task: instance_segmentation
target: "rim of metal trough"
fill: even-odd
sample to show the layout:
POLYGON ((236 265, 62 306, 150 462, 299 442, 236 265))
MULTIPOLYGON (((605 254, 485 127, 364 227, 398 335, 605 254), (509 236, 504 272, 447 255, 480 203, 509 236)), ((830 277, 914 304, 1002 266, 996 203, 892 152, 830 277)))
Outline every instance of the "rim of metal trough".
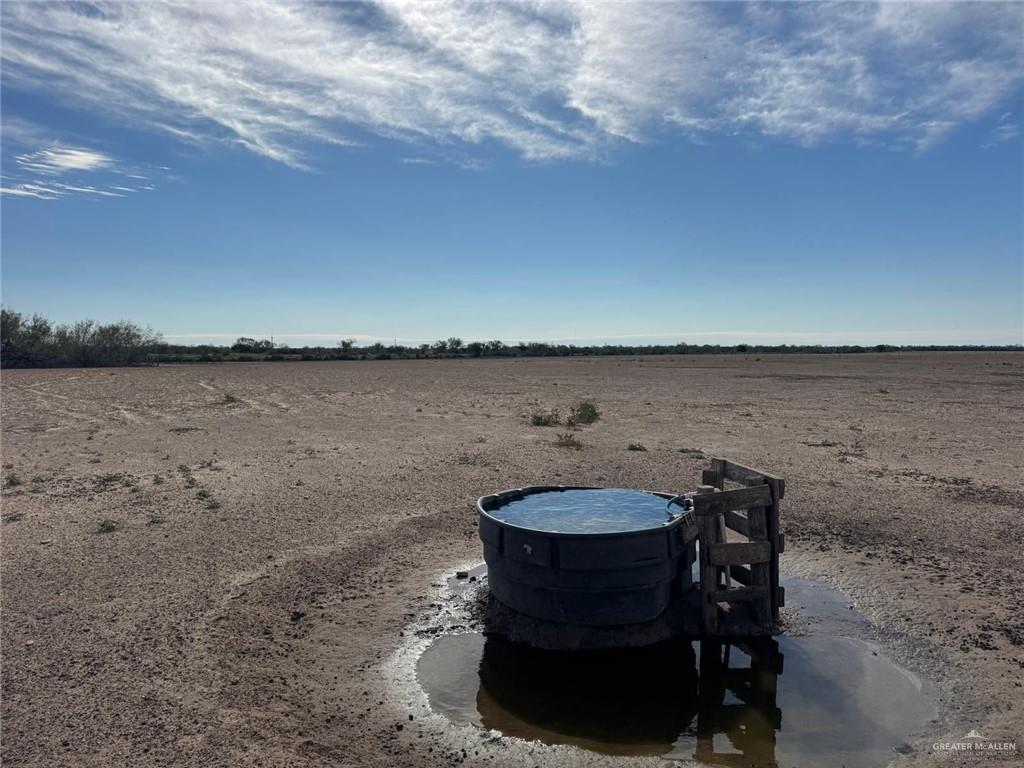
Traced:
MULTIPOLYGON (((479 497, 476 503, 478 513, 500 526, 532 533, 540 533, 547 537, 572 539, 602 537, 607 538, 649 535, 654 531, 667 531, 679 525, 686 519, 686 514, 677 514, 657 528, 644 528, 625 531, 603 532, 580 532, 540 531, 536 529, 509 523, 490 514, 490 510, 498 508, 497 501, 516 501, 526 496, 548 492, 557 492, 577 490, 610 490, 605 486, 544 485, 510 489, 479 497)), ((652 491, 640 489, 621 489, 649 494, 670 501, 680 498, 680 494, 660 491, 652 491)))

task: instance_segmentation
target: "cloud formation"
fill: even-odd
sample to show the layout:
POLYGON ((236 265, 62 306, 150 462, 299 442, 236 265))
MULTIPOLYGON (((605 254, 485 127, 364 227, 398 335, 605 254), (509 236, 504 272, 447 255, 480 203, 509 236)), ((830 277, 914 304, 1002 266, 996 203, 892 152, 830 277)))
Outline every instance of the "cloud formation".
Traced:
MULTIPOLYGON (((13 155, 13 163, 5 158, 6 166, 0 186, 0 195, 55 200, 74 195, 83 195, 99 198, 115 198, 155 188, 147 174, 169 170, 165 168, 142 169, 123 165, 107 154, 98 150, 54 144, 37 150, 13 155)), ((38 141, 43 134, 39 129, 25 130, 27 124, 16 125, 11 132, 6 124, 2 127, 5 152, 11 144, 23 144, 26 140, 38 141)))
POLYGON ((65 4, 8 2, 3 5, 3 77, 7 84, 53 92, 72 102, 117 112, 188 142, 229 141, 270 159, 299 167, 307 166, 309 141, 360 144, 375 136, 408 142, 423 151, 471 162, 488 146, 506 147, 528 161, 604 157, 620 143, 654 141, 681 134, 694 138, 751 134, 810 146, 825 141, 879 142, 924 151, 966 122, 975 121, 1003 106, 1021 85, 1024 6, 992 3, 775 4, 593 3, 543 2, 493 3, 408 0, 330 4, 256 2, 243 3, 165 3, 65 4))
POLYGON ((21 168, 49 175, 56 175, 71 171, 96 171, 113 165, 112 158, 102 152, 80 148, 55 146, 17 156, 16 161, 21 168))

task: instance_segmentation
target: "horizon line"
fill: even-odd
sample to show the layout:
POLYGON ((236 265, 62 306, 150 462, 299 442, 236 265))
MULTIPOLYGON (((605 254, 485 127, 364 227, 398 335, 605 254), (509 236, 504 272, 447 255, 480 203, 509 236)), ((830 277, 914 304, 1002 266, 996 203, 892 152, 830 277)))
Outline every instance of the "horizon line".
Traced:
POLYGON ((165 340, 187 346, 222 343, 230 345, 240 338, 267 339, 306 343, 301 346, 325 346, 351 339, 360 345, 385 344, 415 345, 460 338, 464 344, 499 341, 509 346, 534 343, 607 346, 631 340, 640 341, 634 346, 654 346, 668 344, 702 344, 707 339, 734 339, 734 344, 747 343, 774 346, 789 344, 872 346, 880 344, 929 346, 963 345, 990 346, 1024 345, 1024 332, 1018 328, 995 329, 961 329, 940 331, 919 329, 867 331, 689 331, 616 334, 545 336, 513 335, 477 336, 418 337, 361 333, 243 333, 210 332, 162 334, 165 340))

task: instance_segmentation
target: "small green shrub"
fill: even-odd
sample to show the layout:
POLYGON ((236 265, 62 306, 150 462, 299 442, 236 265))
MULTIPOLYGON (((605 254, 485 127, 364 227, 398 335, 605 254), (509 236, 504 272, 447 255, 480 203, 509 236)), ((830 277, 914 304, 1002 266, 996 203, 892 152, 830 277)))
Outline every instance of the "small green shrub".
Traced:
POLYGON ((702 449, 687 448, 678 448, 679 453, 696 458, 705 458, 705 453, 702 449))
POLYGON ((205 489, 200 489, 196 494, 196 498, 201 500, 205 500, 211 498, 211 495, 209 491, 205 489))
POLYGON ((530 422, 532 426, 541 427, 547 427, 556 426, 561 423, 560 415, 557 409, 549 411, 538 410, 533 412, 530 417, 530 422))
POLYGON ((639 442, 632 442, 627 445, 627 450, 631 451, 646 452, 647 448, 643 444, 639 442))
POLYGON ((8 474, 6 478, 4 483, 4 487, 11 488, 21 485, 23 481, 21 480, 19 476, 12 472, 8 474))
POLYGON ((575 424, 591 424, 597 421, 600 417, 600 412, 594 403, 587 401, 580 401, 571 408, 569 416, 570 420, 575 424))
POLYGON ((554 442, 556 446, 578 450, 582 449, 583 444, 574 434, 566 432, 568 433, 562 433, 557 436, 554 442))
POLYGON ((121 526, 118 521, 111 519, 104 519, 98 523, 96 532, 101 534, 112 533, 120 530, 121 526))

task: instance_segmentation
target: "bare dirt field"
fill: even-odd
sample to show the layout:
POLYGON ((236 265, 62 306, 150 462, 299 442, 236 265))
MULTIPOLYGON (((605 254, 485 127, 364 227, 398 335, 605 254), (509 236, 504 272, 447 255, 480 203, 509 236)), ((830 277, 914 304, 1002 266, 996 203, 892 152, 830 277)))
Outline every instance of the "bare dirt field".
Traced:
POLYGON ((409 623, 431 601, 431 584, 460 564, 480 560, 473 501, 485 492, 531 484, 587 484, 683 491, 697 484, 706 453, 762 467, 788 479, 781 524, 788 543, 782 570, 830 581, 875 624, 896 659, 937 685, 941 712, 897 765, 980 764, 962 757, 940 759, 929 746, 977 729, 990 739, 1024 739, 1024 354, 907 354, 884 355, 408 361, 194 365, 128 369, 5 371, 3 377, 2 640, 3 644, 2 759, 5 766, 293 766, 584 765, 609 761, 570 748, 516 748, 487 737, 457 744, 410 712, 379 671, 409 623), (564 409, 581 397, 597 402, 603 418, 578 432, 582 450, 554 446, 557 429, 530 426, 527 416, 536 407, 564 409), (637 440, 647 451, 626 451, 637 440))

